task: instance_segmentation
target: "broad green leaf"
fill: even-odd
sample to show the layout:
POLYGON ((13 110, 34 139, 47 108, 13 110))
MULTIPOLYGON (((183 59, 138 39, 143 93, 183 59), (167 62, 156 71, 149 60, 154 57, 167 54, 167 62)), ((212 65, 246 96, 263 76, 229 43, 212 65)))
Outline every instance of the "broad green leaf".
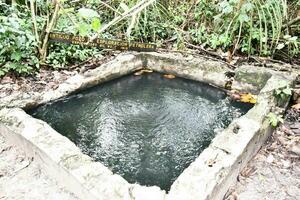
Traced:
POLYGON ((273 113, 269 113, 267 116, 271 125, 274 127, 276 127, 278 124, 278 120, 276 114, 273 113))
POLYGON ((80 17, 88 19, 89 18, 99 17, 99 14, 95 11, 91 9, 85 8, 80 8, 78 11, 78 13, 80 17))
POLYGON ((81 23, 81 25, 80 23, 78 27, 79 35, 84 37, 85 36, 87 35, 89 30, 89 26, 87 24, 83 23, 81 23))
POLYGON ((282 92, 281 91, 280 89, 276 89, 275 91, 276 95, 278 95, 282 92))
POLYGON ((283 43, 279 43, 277 47, 275 48, 279 50, 280 50, 284 48, 285 46, 285 44, 283 43))
POLYGON ((101 25, 101 23, 99 19, 100 18, 93 18, 91 25, 92 29, 96 32, 100 29, 101 25))
POLYGON ((285 88, 284 90, 283 88, 283 93, 287 95, 292 95, 292 92, 290 88, 285 88))
POLYGON ((22 57, 20 52, 16 51, 11 54, 11 59, 15 61, 20 61, 22 57))

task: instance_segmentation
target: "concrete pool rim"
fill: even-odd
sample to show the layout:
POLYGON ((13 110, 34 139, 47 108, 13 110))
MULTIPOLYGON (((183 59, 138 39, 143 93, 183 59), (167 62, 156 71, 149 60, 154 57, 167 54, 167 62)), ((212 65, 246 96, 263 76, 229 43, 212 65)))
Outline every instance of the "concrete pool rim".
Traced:
POLYGON ((83 74, 79 74, 69 79, 55 90, 50 91, 23 99, 17 99, 13 100, 8 98, 1 100, 0 106, 4 108, 0 112, 0 132, 9 140, 22 146, 28 152, 28 156, 31 156, 38 160, 49 173, 82 199, 159 199, 222 199, 228 188, 235 180, 239 172, 258 150, 268 137, 272 129, 265 116, 276 107, 276 98, 272 95, 275 89, 282 87, 279 83, 284 81, 288 84, 292 85, 297 75, 251 66, 242 66, 234 71, 225 64, 215 61, 202 58, 186 57, 179 54, 139 53, 132 54, 121 54, 111 61, 83 74), (21 108, 29 108, 55 100, 75 92, 130 73, 146 67, 158 72, 174 74, 181 77, 211 84, 223 89, 229 78, 225 75, 229 72, 235 72, 235 79, 232 85, 234 89, 259 93, 258 102, 249 112, 234 121, 224 130, 217 134, 209 146, 200 155, 177 179, 173 184, 168 194, 156 187, 147 187, 134 184, 130 184, 118 175, 114 174, 100 163, 91 161, 93 160, 85 155, 69 140, 52 129, 47 123, 33 118, 25 113, 21 108))

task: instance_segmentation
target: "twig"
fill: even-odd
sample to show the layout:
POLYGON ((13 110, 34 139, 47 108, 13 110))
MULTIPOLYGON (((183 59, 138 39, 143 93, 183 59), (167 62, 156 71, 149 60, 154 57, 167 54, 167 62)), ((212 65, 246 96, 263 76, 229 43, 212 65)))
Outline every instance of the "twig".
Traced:
POLYGON ((103 4, 105 6, 115 12, 120 15, 122 15, 122 13, 121 13, 117 10, 112 7, 106 3, 102 1, 99 1, 99 3, 103 4))
POLYGON ((286 24, 281 27, 284 29, 290 27, 290 26, 299 22, 300 22, 300 16, 297 16, 297 17, 293 19, 286 24))
POLYGON ((217 53, 206 50, 200 46, 198 46, 191 44, 187 42, 184 42, 186 45, 195 49, 199 50, 208 54, 212 56, 217 57, 223 60, 224 58, 218 54, 217 53))
POLYGON ((33 159, 34 158, 29 158, 28 161, 29 162, 25 164, 27 165, 25 165, 19 169, 18 169, 13 172, 14 176, 13 174, 14 177, 17 173, 26 168, 32 163, 33 159))

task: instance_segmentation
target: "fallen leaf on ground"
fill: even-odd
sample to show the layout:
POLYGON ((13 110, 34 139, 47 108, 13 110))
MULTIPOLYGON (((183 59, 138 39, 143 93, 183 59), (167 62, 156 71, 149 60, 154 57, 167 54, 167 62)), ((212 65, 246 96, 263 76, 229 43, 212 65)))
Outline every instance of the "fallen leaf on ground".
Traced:
POLYGON ((296 104, 291 107, 295 109, 300 109, 300 103, 296 104))
POLYGON ((207 165, 210 167, 212 167, 216 162, 216 160, 215 159, 211 159, 207 161, 207 165))
POLYGON ((245 169, 244 168, 240 174, 244 177, 249 177, 253 174, 255 173, 256 169, 254 166, 246 166, 245 169))

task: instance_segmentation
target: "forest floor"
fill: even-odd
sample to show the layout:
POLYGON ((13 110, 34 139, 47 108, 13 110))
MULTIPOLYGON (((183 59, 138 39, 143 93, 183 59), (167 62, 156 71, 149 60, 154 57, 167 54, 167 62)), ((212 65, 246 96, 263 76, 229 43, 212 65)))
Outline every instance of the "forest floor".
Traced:
MULTIPOLYGON (((294 200, 299 199, 300 195, 300 103, 298 108, 289 108, 286 114, 284 123, 277 128, 267 142, 239 175, 237 184, 230 189, 225 199, 230 200, 252 200, 256 199, 263 200, 294 200)), ((65 190, 44 174, 38 165, 35 161, 28 160, 22 150, 17 147, 8 145, 0 135, 0 200, 13 199, 77 199, 74 195, 65 190)), ((41 70, 35 77, 17 78, 8 75, 0 79, 0 99, 12 93, 20 93, 41 92, 46 90, 55 89, 68 78, 81 72, 100 65, 102 63, 94 64, 92 60, 90 64, 70 70, 53 71, 51 70, 41 70)))
POLYGON ((26 156, 23 150, 16 146, 9 145, 0 134, 0 200, 40 200, 44 199, 51 200, 74 200, 79 199, 74 194, 69 192, 63 187, 59 185, 52 179, 45 174, 37 162, 27 157, 26 156))
POLYGON ((298 200, 300 196, 300 109, 290 108, 287 112, 284 123, 277 128, 267 142, 248 164, 244 170, 239 175, 237 184, 229 190, 226 200, 273 200, 298 200))

